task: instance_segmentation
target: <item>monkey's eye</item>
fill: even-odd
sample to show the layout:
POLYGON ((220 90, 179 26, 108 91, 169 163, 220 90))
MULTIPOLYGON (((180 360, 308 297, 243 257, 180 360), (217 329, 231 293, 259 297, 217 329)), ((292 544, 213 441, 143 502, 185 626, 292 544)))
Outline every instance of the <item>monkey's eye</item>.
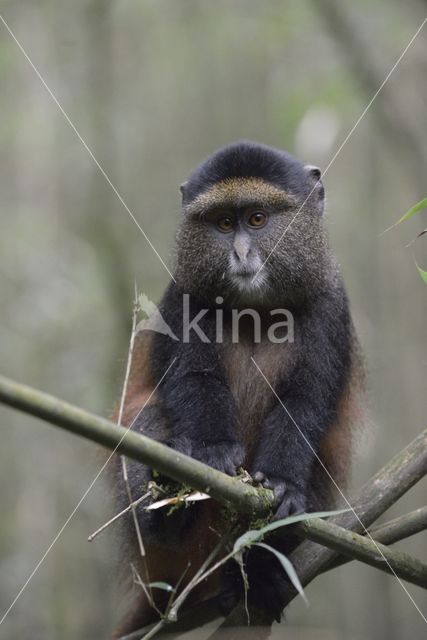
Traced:
POLYGON ((267 220, 267 215, 264 213, 260 211, 261 212, 256 212, 252 213, 248 220, 248 223, 251 227, 256 228, 260 228, 264 226, 266 224, 267 220))
POLYGON ((227 233, 233 230, 234 223, 233 222, 232 218, 226 216, 219 218, 216 222, 217 228, 221 231, 225 233, 227 233))

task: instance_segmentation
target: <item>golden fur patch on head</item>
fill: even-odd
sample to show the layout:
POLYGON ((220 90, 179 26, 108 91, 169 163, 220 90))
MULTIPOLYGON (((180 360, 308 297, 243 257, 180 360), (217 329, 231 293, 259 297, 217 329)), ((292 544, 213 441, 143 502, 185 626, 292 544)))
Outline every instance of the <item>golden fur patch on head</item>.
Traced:
POLYGON ((279 210, 296 203, 296 199, 292 194, 277 187, 258 178, 251 177, 249 178, 229 178, 218 182, 213 185, 207 190, 200 194, 190 203, 184 207, 184 213, 191 215, 204 213, 211 209, 225 207, 235 208, 256 205, 262 206, 268 204, 279 210))

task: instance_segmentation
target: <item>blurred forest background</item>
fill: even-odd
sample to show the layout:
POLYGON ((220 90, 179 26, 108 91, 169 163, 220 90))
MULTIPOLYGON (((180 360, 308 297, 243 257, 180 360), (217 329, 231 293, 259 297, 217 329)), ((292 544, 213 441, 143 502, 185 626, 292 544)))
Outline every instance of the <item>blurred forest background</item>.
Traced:
MULTIPOLYGON (((225 0, 77 0, 0 1, 1 13, 167 264, 180 214, 179 185, 195 165, 218 146, 243 137, 285 148, 305 161, 325 167, 425 17, 427 4, 424 0, 395 1, 225 0)), ((154 301, 158 300, 168 280, 168 274, 52 100, 4 25, 0 23, 0 174, 1 372, 102 415, 109 415, 119 393, 127 353, 134 283, 154 301)), ((427 225, 424 213, 380 238, 380 233, 427 193, 427 30, 425 26, 325 177, 331 240, 342 267, 369 370, 368 429, 362 440, 353 483, 356 488, 425 427, 427 367, 427 290, 416 271, 411 254, 404 246, 427 225)), ((94 445, 1 406, 0 478, 0 612, 2 616, 101 466, 94 445)), ((117 550, 113 528, 90 544, 85 539, 113 513, 105 477, 98 481, 0 628, 1 638, 86 640, 105 637, 124 605, 116 580, 117 550)), ((424 638, 425 624, 397 580, 354 562, 314 582, 307 590, 311 608, 296 600, 288 610, 286 630, 277 626, 274 636, 307 640, 424 638)), ((424 481, 385 515, 387 519, 422 505, 427 493, 424 481)), ((426 536, 421 533, 400 546, 425 559, 427 551, 426 536)), ((427 607, 426 592, 409 585, 408 590, 425 614, 427 607)), ((418 262, 427 269, 426 243, 420 240, 416 247, 418 262)), ((205 638, 201 630, 191 637, 205 638)))

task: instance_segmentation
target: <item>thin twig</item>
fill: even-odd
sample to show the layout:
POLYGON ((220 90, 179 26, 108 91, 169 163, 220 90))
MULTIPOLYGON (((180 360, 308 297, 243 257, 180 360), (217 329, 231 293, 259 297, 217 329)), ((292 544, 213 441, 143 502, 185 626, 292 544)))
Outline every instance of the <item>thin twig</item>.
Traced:
POLYGON ((117 421, 118 425, 122 427, 122 421, 130 376, 133 356, 136 331, 136 325, 138 305, 138 296, 136 280, 134 284, 135 290, 135 296, 132 317, 132 326, 129 344, 128 353, 125 376, 123 384, 118 416, 117 421))
MULTIPOLYGON (((135 295, 132 318, 132 327, 129 345, 126 370, 122 391, 118 417, 117 424, 122 427, 122 422, 125 403, 128 387, 131 369, 133 356, 136 331, 138 303, 138 294, 136 280, 134 284, 135 290, 135 295)), ((134 501, 128 477, 126 457, 121 454, 121 460, 123 477, 130 506, 136 534, 140 554, 144 559, 146 554, 141 531, 135 507, 133 506, 134 501)), ((147 565, 144 561, 145 569, 147 571, 147 565)))
POLYGON ((166 624, 166 620, 162 618, 158 623, 154 625, 155 626, 140 639, 142 640, 149 640, 155 636, 166 624))
POLYGON ((141 577, 135 566, 131 562, 130 564, 134 583, 140 586, 146 597, 149 604, 156 612, 162 618, 162 612, 158 608, 155 603, 154 599, 150 585, 147 586, 141 577))
POLYGON ((229 554, 214 565, 211 569, 207 569, 212 562, 230 538, 231 534, 230 533, 223 538, 222 538, 205 560, 188 584, 175 600, 169 610, 166 616, 169 622, 177 620, 179 608, 180 608, 189 594, 198 584, 204 580, 227 561, 233 554, 229 554))
MULTIPOLYGON (((201 565, 193 577, 181 593, 174 600, 169 603, 165 612, 162 616, 161 625, 157 624, 149 630, 147 634, 142 636, 144 629, 137 630, 126 636, 124 636, 119 640, 133 640, 151 638, 167 624, 174 625, 178 618, 178 612, 191 592, 199 583, 203 581, 214 571, 227 562, 236 552, 231 552, 214 565, 211 569, 207 569, 223 547, 231 537, 231 531, 221 539, 201 565)), ((175 589, 175 592, 178 588, 179 582, 175 589)))
POLYGON ((88 541, 90 542, 94 540, 98 535, 108 527, 115 522, 121 517, 137 506, 143 501, 148 498, 152 493, 148 492, 133 502, 124 509, 109 520, 94 532, 88 536, 88 541))

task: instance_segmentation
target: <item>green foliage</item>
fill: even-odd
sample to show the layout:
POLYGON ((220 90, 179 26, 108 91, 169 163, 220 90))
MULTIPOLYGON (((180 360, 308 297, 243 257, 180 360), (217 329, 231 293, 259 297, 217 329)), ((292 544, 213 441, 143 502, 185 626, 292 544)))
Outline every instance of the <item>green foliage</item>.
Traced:
POLYGON ((396 226, 401 223, 407 220, 424 209, 427 208, 427 198, 425 198, 420 201, 414 205, 396 222, 394 226, 396 226))
MULTIPOLYGON (((394 228, 403 222, 406 221, 418 213, 422 211, 427 208, 427 198, 423 198, 409 209, 399 220, 390 227, 386 231, 390 230, 394 228)), ((418 264, 414 256, 415 265, 420 276, 425 284, 427 284, 427 271, 423 270, 418 264)), ((427 233, 427 229, 424 229, 410 244, 414 244, 419 238, 427 233)))
POLYGON ((349 510, 347 509, 340 510, 316 512, 300 514, 292 516, 276 521, 270 523, 260 529, 247 531, 236 540, 234 544, 233 551, 237 552, 245 547, 248 547, 263 539, 266 534, 282 527, 291 525, 303 521, 315 518, 327 517, 340 514, 349 510))
POLYGON ((427 271, 424 270, 419 267, 417 263, 416 265, 417 269, 421 277, 425 284, 427 284, 427 271))
POLYGON ((253 529, 246 532, 236 540, 233 547, 233 551, 236 555, 236 559, 241 565, 242 559, 242 552, 244 548, 249 548, 252 546, 259 546, 273 553, 278 559, 294 587, 303 598, 307 605, 308 603, 301 584, 294 568, 292 564, 287 557, 276 549, 262 542, 265 535, 285 526, 288 526, 302 521, 336 515, 346 512, 349 509, 341 509, 343 510, 328 511, 299 514, 282 519, 268 524, 258 529, 253 529))

